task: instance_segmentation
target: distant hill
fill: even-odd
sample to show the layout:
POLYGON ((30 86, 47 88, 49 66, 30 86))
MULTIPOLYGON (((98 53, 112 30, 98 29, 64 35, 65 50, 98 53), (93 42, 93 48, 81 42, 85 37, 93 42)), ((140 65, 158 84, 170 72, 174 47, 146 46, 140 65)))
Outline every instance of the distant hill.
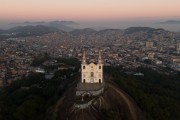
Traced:
POLYGON ((0 34, 5 33, 5 30, 0 30, 0 34))
POLYGON ((167 20, 169 21, 159 22, 159 24, 180 24, 180 19, 179 21, 175 20, 167 20))
POLYGON ((29 21, 16 23, 10 23, 10 25, 17 26, 30 26, 28 25, 33 26, 42 25, 51 27, 58 28, 60 30, 69 32, 70 31, 74 30, 75 29, 70 26, 73 25, 77 25, 77 23, 73 21, 60 21, 56 20, 58 21, 43 22, 45 21, 30 22, 29 21))
MULTIPOLYGON (((47 26, 48 26, 60 29, 60 30, 67 31, 68 32, 73 30, 74 29, 66 25, 70 25, 73 24, 72 20, 71 22, 67 21, 53 21, 48 23, 47 22, 47 26)), ((74 24, 75 24, 76 23, 74 23, 74 24)))
POLYGON ((61 24, 68 25, 74 25, 79 24, 73 21, 61 21, 60 20, 61 24))
MULTIPOLYGON (((22 24, 27 24, 31 25, 33 24, 36 25, 34 24, 39 25, 45 25, 47 23, 43 21, 35 22, 29 22, 27 21, 22 24)), ((19 24, 21 24, 20 22, 19 24)))
POLYGON ((124 32, 124 30, 118 29, 103 29, 105 30, 101 30, 96 33, 96 34, 101 35, 112 35, 119 34, 124 32))
POLYGON ((97 34, 102 35, 107 34, 111 34, 119 32, 122 32, 124 30, 116 29, 106 29, 98 31, 95 30, 91 28, 86 28, 82 29, 76 29, 70 32, 70 33, 74 35, 87 34, 85 35, 92 34, 97 34))
POLYGON ((87 35, 93 34, 97 32, 96 30, 90 28, 87 28, 83 29, 77 29, 70 32, 70 33, 74 35, 78 35, 82 34, 87 35))
POLYGON ((146 27, 129 27, 131 28, 127 28, 125 31, 126 34, 131 34, 135 32, 141 32, 139 31, 149 32, 155 30, 154 28, 146 27))
POLYGON ((144 32, 151 33, 155 31, 161 30, 166 31, 164 29, 160 28, 157 29, 148 27, 132 27, 125 29, 125 34, 131 34, 137 32, 142 32, 140 31, 144 32))
POLYGON ((60 31, 56 28, 46 26, 40 25, 36 25, 38 26, 20 26, 12 28, 8 30, 5 31, 8 33, 12 33, 17 37, 32 36, 39 36, 45 34, 56 32, 60 31))

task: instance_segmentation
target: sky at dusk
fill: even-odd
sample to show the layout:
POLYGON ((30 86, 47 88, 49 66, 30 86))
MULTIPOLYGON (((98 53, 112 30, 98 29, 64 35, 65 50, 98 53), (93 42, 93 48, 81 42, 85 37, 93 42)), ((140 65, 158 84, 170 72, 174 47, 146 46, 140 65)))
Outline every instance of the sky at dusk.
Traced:
POLYGON ((0 20, 35 20, 58 20, 56 19, 63 20, 121 20, 137 18, 180 18, 180 0, 0 0, 0 20))

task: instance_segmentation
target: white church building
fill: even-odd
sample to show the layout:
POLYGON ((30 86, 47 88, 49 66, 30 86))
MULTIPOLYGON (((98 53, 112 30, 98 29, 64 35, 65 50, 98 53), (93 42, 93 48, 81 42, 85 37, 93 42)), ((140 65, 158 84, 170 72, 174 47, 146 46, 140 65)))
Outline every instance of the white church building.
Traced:
POLYGON ((87 94, 86 93, 90 94, 94 96, 98 95, 103 92, 104 88, 103 73, 103 63, 101 55, 101 52, 99 52, 99 54, 97 64, 95 62, 92 58, 89 62, 90 63, 87 63, 86 58, 85 52, 83 52, 82 62, 81 67, 81 79, 77 86, 76 95, 79 96, 83 94, 87 94))
POLYGON ((83 55, 81 67, 81 76, 82 74, 81 78, 81 82, 84 83, 102 83, 103 81, 103 66, 102 62, 101 53, 99 52, 98 62, 96 65, 95 62, 93 59, 91 59, 89 64, 86 63, 86 60, 85 53, 84 51, 83 55))

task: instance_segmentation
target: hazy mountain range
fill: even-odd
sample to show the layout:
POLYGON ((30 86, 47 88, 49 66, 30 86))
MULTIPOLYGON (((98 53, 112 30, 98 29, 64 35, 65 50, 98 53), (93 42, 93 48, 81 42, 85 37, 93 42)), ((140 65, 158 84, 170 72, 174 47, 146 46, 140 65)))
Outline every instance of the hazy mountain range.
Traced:
MULTIPOLYGON (((164 30, 163 27, 164 26, 176 26, 176 27, 180 26, 180 21, 172 20, 168 20, 170 21, 167 21, 156 23, 157 26, 155 27, 141 27, 145 25, 138 25, 137 23, 137 27, 129 27, 124 29, 123 27, 122 30, 120 26, 120 28, 114 28, 108 27, 103 29, 99 29, 99 30, 92 26, 88 26, 86 29, 85 25, 83 28, 80 24, 73 21, 54 21, 46 22, 42 21, 34 22, 27 22, 29 21, 23 22, 17 22, 11 23, 8 25, 15 26, 11 28, 6 30, 0 29, 0 38, 3 39, 9 38, 12 37, 16 37, 35 36, 39 36, 50 33, 59 32, 68 32, 73 35, 78 35, 82 34, 86 35, 97 34, 102 34, 104 35, 109 34, 113 35, 114 33, 118 33, 123 31, 126 34, 131 34, 135 32, 139 32, 141 31, 146 32, 149 34, 150 34, 154 31, 159 30, 164 30)), ((179 29, 180 31, 180 28, 179 29)))
POLYGON ((42 21, 32 22, 27 21, 25 22, 17 22, 9 23, 9 26, 15 27, 20 26, 36 26, 41 25, 49 27, 53 27, 63 31, 67 31, 68 32, 73 30, 74 28, 73 29, 72 25, 76 25, 79 24, 73 21, 54 21, 46 22, 42 21))
POLYGON ((175 20, 169 20, 167 21, 159 22, 159 24, 180 24, 180 19, 179 21, 175 20))
MULTIPOLYGON (((62 31, 62 30, 55 27, 51 27, 43 25, 31 26, 33 25, 30 25, 26 26, 20 26, 16 27, 6 30, 0 30, 0 38, 3 39, 19 37, 34 36, 40 36, 46 34, 57 32, 63 32, 65 33, 67 31, 62 31)), ((163 29, 158 29, 147 27, 129 27, 131 28, 123 29, 109 29, 99 30, 99 31, 89 28, 79 29, 75 29, 69 32, 67 32, 74 36, 85 35, 98 35, 102 36, 109 35, 124 34, 132 34, 138 32, 146 32, 150 37, 152 33, 160 30, 163 31, 167 31, 163 29)))
POLYGON ((50 27, 42 25, 32 26, 33 25, 30 25, 26 26, 20 26, 16 27, 6 30, 0 30, 0 38, 3 39, 14 37, 19 37, 34 36, 39 36, 50 33, 59 32, 60 30, 56 28, 52 27, 50 27))
POLYGON ((113 29, 126 29, 130 27, 134 27, 139 26, 144 27, 161 28, 171 31, 180 31, 180 20, 160 20, 136 19, 131 19, 133 20, 119 21, 90 21, 92 22, 85 21, 87 22, 80 21, 76 22, 72 21, 58 21, 60 20, 52 21, 37 21, 31 22, 33 21, 19 22, 14 22, 8 23, 8 21, 6 22, 0 22, 0 29, 8 29, 19 26, 33 26, 42 25, 44 26, 56 28, 63 31, 69 32, 74 30, 77 29, 91 28, 95 30, 113 29))

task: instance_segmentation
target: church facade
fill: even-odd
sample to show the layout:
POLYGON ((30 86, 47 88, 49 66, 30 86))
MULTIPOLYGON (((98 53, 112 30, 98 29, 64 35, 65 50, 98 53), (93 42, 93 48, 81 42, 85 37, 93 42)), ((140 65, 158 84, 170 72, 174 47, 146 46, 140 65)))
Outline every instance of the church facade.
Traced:
POLYGON ((87 64, 85 52, 83 52, 83 54, 81 66, 81 78, 78 84, 77 85, 76 96, 82 96, 86 94, 88 94, 92 96, 96 96, 100 94, 104 91, 104 87, 105 83, 104 85, 103 72, 103 63, 101 55, 101 52, 99 52, 99 54, 98 59, 96 64, 92 58, 87 64))
POLYGON ((88 65, 86 62, 86 58, 85 53, 84 51, 83 55, 81 67, 81 82, 84 83, 102 83, 103 81, 103 66, 102 62, 101 53, 99 52, 98 62, 99 63, 95 64, 94 60, 90 60, 90 62, 88 65))

